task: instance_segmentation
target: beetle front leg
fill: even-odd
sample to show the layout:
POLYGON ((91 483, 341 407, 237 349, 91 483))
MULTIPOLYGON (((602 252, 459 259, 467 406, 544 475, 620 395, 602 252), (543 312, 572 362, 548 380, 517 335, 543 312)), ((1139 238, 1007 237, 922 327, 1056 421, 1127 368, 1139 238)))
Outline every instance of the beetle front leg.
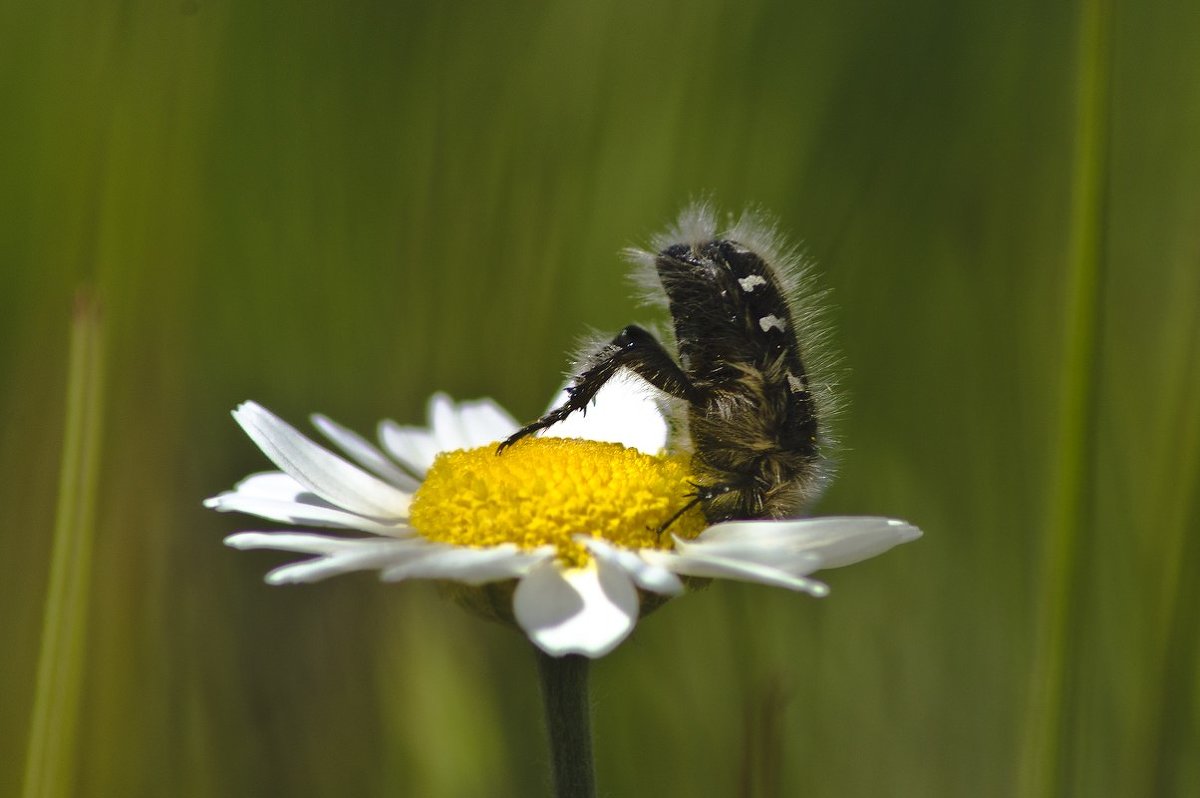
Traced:
POLYGON ((499 445, 498 454, 522 438, 560 422, 576 411, 584 411, 600 389, 622 368, 628 369, 668 395, 689 400, 693 398, 695 390, 687 376, 659 341, 645 329, 630 324, 596 355, 567 389, 568 400, 535 421, 523 427, 499 445))

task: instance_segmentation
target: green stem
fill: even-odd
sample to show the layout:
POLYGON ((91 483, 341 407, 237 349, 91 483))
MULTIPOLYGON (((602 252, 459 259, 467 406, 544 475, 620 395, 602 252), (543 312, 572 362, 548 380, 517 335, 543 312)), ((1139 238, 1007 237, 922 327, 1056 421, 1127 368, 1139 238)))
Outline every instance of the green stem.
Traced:
POLYGON ((72 794, 78 708, 82 683, 96 474, 101 424, 101 327, 98 303, 82 292, 77 298, 69 351, 65 428, 54 534, 24 778, 23 798, 51 798, 72 794))
POLYGON ((1106 181, 1112 0, 1084 0, 1080 7, 1075 145, 1068 252, 1069 277, 1065 311, 1066 335, 1063 365, 1056 483, 1045 542, 1037 634, 1025 724, 1024 748, 1019 773, 1018 794, 1034 798, 1062 795, 1066 776, 1064 743, 1073 659, 1072 643, 1080 589, 1081 535, 1087 523, 1096 412, 1096 378, 1099 361, 1103 253, 1102 248, 1106 181))
POLYGON ((587 678, 590 659, 580 655, 550 656, 539 649, 536 653, 552 763, 555 798, 595 798, 595 787, 587 678))

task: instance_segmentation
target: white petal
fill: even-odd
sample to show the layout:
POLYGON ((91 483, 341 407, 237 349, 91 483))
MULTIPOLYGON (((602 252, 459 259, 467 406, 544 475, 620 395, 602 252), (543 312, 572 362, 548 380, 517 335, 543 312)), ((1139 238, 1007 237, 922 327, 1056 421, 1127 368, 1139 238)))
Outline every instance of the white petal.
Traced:
POLYGON ((536 646, 554 657, 574 653, 596 658, 608 653, 627 637, 635 625, 639 610, 638 596, 626 571, 595 557, 588 566, 564 571, 554 560, 547 560, 533 569, 519 583, 514 596, 514 614, 519 624, 536 646))
POLYGON ((459 419, 464 435, 466 446, 470 448, 480 447, 506 439, 519 428, 519 424, 499 405, 491 399, 481 399, 476 401, 462 402, 459 406, 459 419))
POLYGON ((637 586, 645 590, 665 595, 678 595, 684 592, 684 585, 676 575, 665 568, 648 562, 641 557, 639 553, 613 546, 602 540, 580 535, 574 539, 585 546, 597 559, 604 560, 626 571, 637 586))
POLYGON ((696 553, 677 553, 648 550, 643 552, 643 557, 678 574, 714 578, 725 578, 758 583, 805 592, 817 597, 827 596, 828 588, 823 583, 770 566, 751 561, 696 553))
POLYGON ((241 550, 265 549, 312 554, 323 554, 355 548, 365 543, 394 545, 395 541, 383 541, 373 538, 348 538, 300 532, 240 532, 228 536, 223 540, 226 545, 241 550))
POLYGON ((315 582, 333 576, 356 571, 375 571, 416 555, 425 547, 424 541, 403 541, 373 538, 343 538, 303 533, 278 533, 244 532, 225 538, 225 544, 238 549, 267 549, 321 555, 315 558, 282 566, 266 574, 265 581, 273 585, 303 582, 315 582))
POLYGON ((437 441, 431 432, 420 427, 402 426, 391 420, 380 421, 378 432, 381 443, 386 451, 394 458, 419 477, 423 477, 431 466, 440 449, 437 441))
MULTIPOLYGON (((823 568, 835 568, 852 564, 880 554, 898 545, 916 540, 924 534, 920 529, 903 521, 895 519, 876 519, 876 524, 869 526, 865 524, 856 534, 851 535, 849 527, 845 531, 845 536, 836 541, 832 541, 822 552, 823 568)), ((857 519, 846 519, 851 522, 857 519)))
MULTIPOLYGON (((650 454, 658 454, 667 444, 668 424, 653 396, 653 389, 640 378, 622 369, 600 389, 592 403, 585 411, 573 413, 565 420, 538 434, 548 437, 571 437, 620 443, 650 454)), ((567 399, 565 388, 555 399, 550 408, 556 407, 567 399)))
POLYGON ((246 401, 234 413, 234 417, 252 439, 278 467, 316 494, 339 507, 362 515, 389 519, 406 517, 411 499, 409 495, 365 472, 314 443, 285 422, 255 403, 246 401))
POLYGON ((703 540, 703 534, 691 542, 675 538, 675 552, 684 555, 692 555, 707 558, 717 558, 734 560, 764 565, 798 575, 805 575, 823 568, 823 561, 817 550, 810 550, 805 542, 774 538, 762 540, 746 539, 720 540, 703 540))
POLYGON ((311 504, 332 507, 294 479, 281 471, 271 471, 252 474, 237 483, 234 488, 234 493, 258 498, 311 504))
POLYGON ((398 523, 385 523, 337 508, 312 492, 283 472, 274 471, 253 474, 240 481, 233 490, 205 500, 203 506, 223 512, 242 512, 285 523, 360 530, 382 535, 403 536, 410 532, 405 525, 398 523))
POLYGON ((376 447, 358 434, 320 414, 314 414, 311 419, 315 426, 332 442, 358 463, 402 490, 411 493, 419 487, 419 481, 398 467, 376 447))
POLYGON ((467 435, 460 420, 458 410, 449 396, 444 393, 438 392, 430 398, 428 406, 428 421, 439 451, 450 451, 469 448, 467 435))
POLYGON ((812 570, 844 566, 878 555, 897 545, 917 539, 921 536, 920 530, 902 521, 878 517, 825 517, 821 518, 769 521, 736 521, 717 524, 704 531, 693 542, 680 544, 679 548, 690 551, 698 547, 711 554, 746 557, 762 562, 770 562, 771 553, 776 552, 780 556, 805 552, 819 557, 820 562, 812 570))
POLYGON ((376 571, 410 555, 406 552, 381 550, 356 549, 296 563, 288 564, 271 570, 263 579, 269 584, 274 585, 317 582, 330 577, 358 571, 376 571))
POLYGON ((414 551, 394 546, 364 544, 355 548, 336 552, 320 557, 279 567, 269 572, 265 577, 266 582, 273 585, 317 582, 333 576, 359 571, 377 571, 414 556, 414 551))
POLYGON ((206 507, 224 512, 241 512, 284 523, 359 530, 385 536, 401 537, 411 535, 411 529, 402 523, 382 523, 376 520, 320 504, 261 498, 232 491, 204 501, 206 507))
POLYGON ((473 585, 518 578, 526 573, 536 564, 553 555, 553 548, 531 552, 521 550, 513 544, 505 544, 488 548, 475 548, 444 546, 430 544, 421 556, 382 571, 381 578, 385 581, 398 581, 415 578, 451 580, 473 585))

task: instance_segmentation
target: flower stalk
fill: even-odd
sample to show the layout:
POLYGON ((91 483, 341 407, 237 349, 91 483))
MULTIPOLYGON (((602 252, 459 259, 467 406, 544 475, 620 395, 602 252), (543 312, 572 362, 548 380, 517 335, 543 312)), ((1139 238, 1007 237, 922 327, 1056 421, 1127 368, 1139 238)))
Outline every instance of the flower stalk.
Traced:
POLYGON ((594 760, 592 750, 588 680, 589 658, 582 655, 569 654, 561 657, 552 656, 535 647, 551 757, 554 791, 555 798, 595 798, 594 760))

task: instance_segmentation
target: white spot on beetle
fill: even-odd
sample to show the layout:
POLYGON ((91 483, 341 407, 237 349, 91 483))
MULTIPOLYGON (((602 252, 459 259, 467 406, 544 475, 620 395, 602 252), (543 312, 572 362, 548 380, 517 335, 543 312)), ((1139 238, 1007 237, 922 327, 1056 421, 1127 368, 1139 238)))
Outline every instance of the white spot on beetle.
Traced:
POLYGON ((759 319, 759 324, 764 333, 773 328, 783 332, 787 329, 786 328, 784 320, 773 314, 770 314, 759 319))
POLYGON ((744 278, 739 278, 738 281, 743 291, 748 293, 753 292, 755 288, 761 285, 765 285, 767 282, 765 278, 759 275, 751 275, 744 278))

